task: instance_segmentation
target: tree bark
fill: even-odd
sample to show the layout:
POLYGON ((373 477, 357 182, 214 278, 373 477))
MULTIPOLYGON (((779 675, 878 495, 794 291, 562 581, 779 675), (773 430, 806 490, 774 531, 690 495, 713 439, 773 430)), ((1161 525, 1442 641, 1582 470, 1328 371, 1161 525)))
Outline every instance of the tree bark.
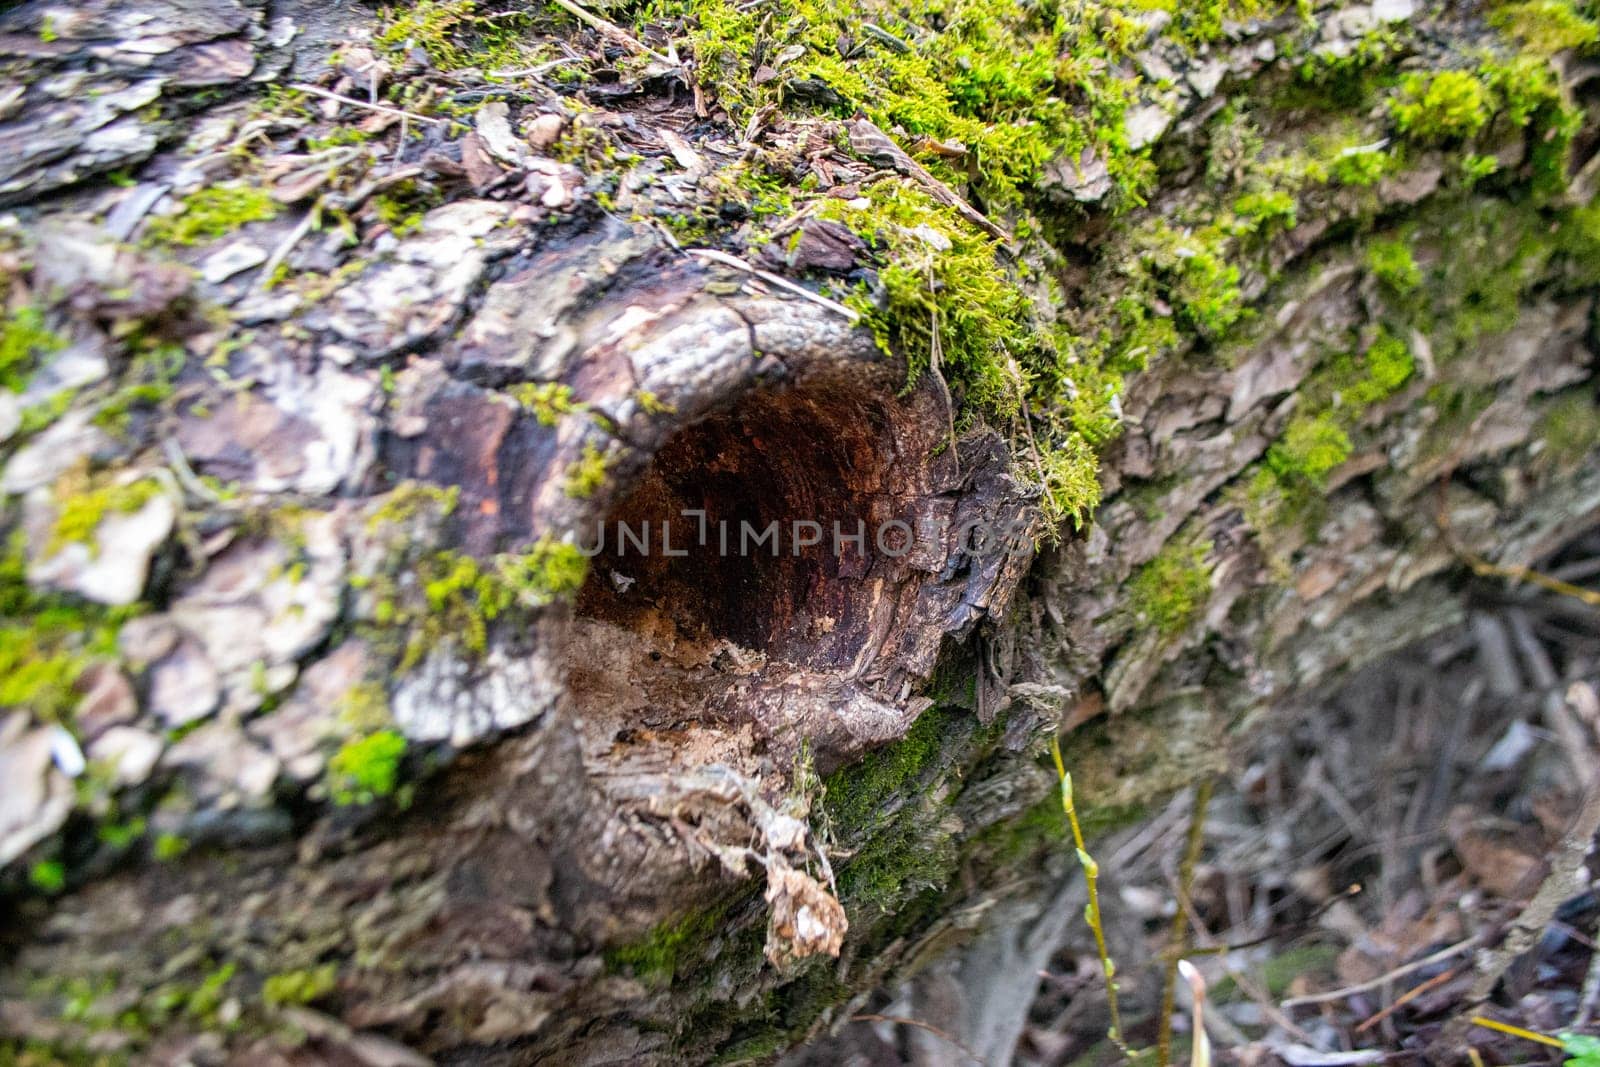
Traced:
MULTIPOLYGON (((1276 224, 1249 207, 1265 137, 1310 145, 1338 118, 1378 131, 1400 123, 1406 75, 1458 69, 1469 48, 1516 51, 1477 10, 1345 5, 1227 22, 1212 41, 1177 41, 1154 19, 1128 67, 1143 101, 1118 121, 1155 176, 1144 205, 1111 211, 1104 160, 1073 146, 989 226, 1021 234, 995 268, 1033 302, 1039 331, 1123 284, 1134 262, 1164 262, 1171 292, 1134 294, 1176 325, 1174 342, 1119 390, 1120 432, 1100 448, 1101 503, 1081 528, 1056 521, 1037 483, 1039 412, 994 419, 925 351, 884 351, 846 283, 877 293, 884 251, 800 209, 764 248, 730 215, 687 251, 661 218, 705 203, 753 158, 786 161, 790 190, 932 180, 805 108, 738 127, 706 102, 693 69, 620 65, 567 83, 432 70, 420 51, 383 58, 370 9, 220 0, 62 8, 34 0, 0 15, 11 81, 0 138, 9 343, 29 373, 0 398, 5 447, 7 717, 0 726, 0 884, 9 899, 0 1011, 16 1056, 87 1050, 144 1063, 756 1063, 847 1022, 865 993, 924 972, 923 996, 984 1056, 1007 1056, 1045 946, 1078 914, 1047 746, 1060 733, 1089 828, 1102 833, 1225 763, 1230 745, 1298 694, 1463 617, 1467 571, 1526 567, 1593 522, 1600 507, 1593 383, 1592 68, 1569 51, 1538 59, 1569 117, 1570 155, 1548 162, 1555 126, 1498 117, 1463 136, 1419 137, 1373 180, 1304 179, 1276 224), (1235 202, 1226 254, 1246 315, 1213 331, 1179 306, 1200 201, 1235 202), (1390 78, 1364 111, 1329 116, 1295 94, 1377 41, 1357 75, 1390 78), (580 560, 569 546, 649 528, 654 551, 580 560), (794 519, 867 536, 843 551, 796 549, 794 519), (712 551, 725 521, 734 539, 778 519, 782 550, 712 551), (290 112, 262 103, 263 86, 310 83, 290 112), (1377 388, 1379 345, 1409 360, 1377 388), (1138 244, 1159 220, 1178 252, 1138 244), (377 93, 412 76, 421 94, 377 93)), ((539 31, 589 54, 617 54, 617 31, 561 24, 539 31)), ((1321 167, 1386 148, 1325 149, 1321 167)))

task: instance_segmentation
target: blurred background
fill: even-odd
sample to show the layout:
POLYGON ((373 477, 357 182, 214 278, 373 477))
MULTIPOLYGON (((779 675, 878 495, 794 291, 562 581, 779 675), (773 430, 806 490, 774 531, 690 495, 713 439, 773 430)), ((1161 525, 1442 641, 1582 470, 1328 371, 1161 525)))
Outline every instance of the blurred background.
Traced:
MULTIPOLYGON (((1600 592, 1600 533, 1589 533, 1540 567, 1542 583, 1473 579, 1474 606, 1466 623, 1384 659, 1290 710, 1286 727, 1234 757, 1228 774, 1211 785, 1187 892, 1183 890, 1197 791, 1184 790, 1157 817, 1095 844, 1105 929, 1117 974, 1126 1041, 1139 1062, 1157 1063, 1164 989, 1177 939, 1205 980, 1214 1062, 1324 1067, 1368 1063, 1438 1062, 1427 1051, 1449 1025, 1466 1031, 1482 1064, 1561 1063, 1562 1049, 1470 1022, 1472 1014, 1539 1033, 1593 1032, 1600 1009, 1600 913, 1591 848, 1600 813, 1600 592)), ((935 963, 904 988, 878 993, 837 1034, 788 1057, 788 1065, 1014 1064, 1038 1067, 1115 1062, 1121 1054, 1107 1038, 1109 1010, 1094 940, 1085 920, 1083 878, 1076 868, 1050 909, 997 943, 986 973, 1006 976, 992 992, 962 983, 991 984, 972 961, 935 963)), ((1171 1012, 1172 1062, 1190 1062, 1191 999, 1185 986, 1171 1012)))

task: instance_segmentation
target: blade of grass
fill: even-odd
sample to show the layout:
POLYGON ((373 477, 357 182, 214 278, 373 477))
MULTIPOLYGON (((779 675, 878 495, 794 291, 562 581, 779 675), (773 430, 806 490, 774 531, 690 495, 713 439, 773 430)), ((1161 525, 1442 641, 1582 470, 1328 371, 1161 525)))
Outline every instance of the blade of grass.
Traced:
POLYGON ((1176 970, 1190 986, 1193 1000, 1192 1015, 1193 1033, 1191 1055, 1191 1067, 1211 1067, 1212 1061, 1210 1040, 1204 1023, 1204 1007, 1206 999, 1206 984, 1200 971, 1186 960, 1180 959, 1176 965, 1176 970))
POLYGON ((1171 1067, 1173 1015, 1176 1009, 1176 985, 1179 975, 1179 963, 1188 951, 1190 942, 1191 896, 1194 877, 1204 842, 1204 823, 1213 788, 1212 780, 1208 778, 1199 783, 1196 787, 1185 852, 1180 864, 1178 880, 1178 899, 1168 948, 1158 1035, 1158 1067, 1171 1067))
POLYGON ((1472 1016, 1469 1021, 1474 1025, 1550 1046, 1564 1049, 1565 1045, 1561 1040, 1529 1030, 1482 1016, 1472 1016))

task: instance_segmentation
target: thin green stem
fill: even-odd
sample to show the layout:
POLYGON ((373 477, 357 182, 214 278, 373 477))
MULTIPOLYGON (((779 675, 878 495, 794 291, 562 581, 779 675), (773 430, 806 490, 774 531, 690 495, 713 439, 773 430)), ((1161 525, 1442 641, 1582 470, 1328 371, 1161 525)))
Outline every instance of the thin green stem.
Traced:
POLYGON ((1098 955, 1106 985, 1110 1023, 1109 1038, 1126 1057, 1130 1054, 1123 1038, 1114 963, 1109 954, 1105 937, 1098 891, 1098 864, 1088 852, 1075 805, 1071 777, 1065 768, 1058 739, 1052 738, 1052 753, 1060 784, 1063 808, 1068 818, 1078 858, 1085 872, 1088 901, 1085 916, 1094 936, 1098 955))

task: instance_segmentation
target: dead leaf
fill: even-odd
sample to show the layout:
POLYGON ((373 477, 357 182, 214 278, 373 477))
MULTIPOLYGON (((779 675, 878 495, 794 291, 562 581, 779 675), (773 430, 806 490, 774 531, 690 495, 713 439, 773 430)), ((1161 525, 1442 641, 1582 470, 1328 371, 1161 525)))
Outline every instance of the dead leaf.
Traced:
POLYGON ((476 191, 481 191, 495 184, 504 177, 504 172, 494 160, 479 134, 471 131, 461 140, 461 161, 467 176, 476 191))
POLYGON ((270 191, 272 198, 284 204, 294 204, 309 197, 327 183, 333 172, 330 167, 313 167, 294 172, 276 181, 270 191))
POLYGON ((673 156, 676 162, 687 171, 694 173, 703 172, 706 168, 705 161, 682 137, 670 130, 662 128, 657 131, 661 139, 673 156))
POLYGON ((553 114, 542 114, 525 122, 523 128, 529 142, 536 151, 545 152, 561 138, 564 122, 561 116, 553 114))
POLYGON ((842 275, 855 268, 866 252, 866 244, 845 225, 830 220, 808 219, 800 226, 798 237, 795 241, 774 242, 763 249, 762 258, 772 268, 799 271, 819 270, 842 275))
POLYGON ((1469 875, 1484 889, 1506 899, 1521 899, 1536 888, 1542 865, 1538 855, 1531 853, 1515 835, 1516 828, 1504 826, 1491 820, 1477 818, 1472 808, 1462 805, 1453 809, 1447 822, 1446 831, 1456 855, 1469 875))
POLYGON ((480 146, 493 156, 512 167, 519 167, 524 163, 529 152, 528 146, 513 133, 509 121, 509 106, 501 101, 493 101, 482 106, 475 115, 475 130, 480 146))
POLYGON ((768 865, 768 883, 765 898, 771 908, 767 933, 766 956, 776 966, 782 968, 795 961, 820 953, 838 957, 848 925, 843 907, 816 879, 787 865, 780 857, 773 856, 768 865))

